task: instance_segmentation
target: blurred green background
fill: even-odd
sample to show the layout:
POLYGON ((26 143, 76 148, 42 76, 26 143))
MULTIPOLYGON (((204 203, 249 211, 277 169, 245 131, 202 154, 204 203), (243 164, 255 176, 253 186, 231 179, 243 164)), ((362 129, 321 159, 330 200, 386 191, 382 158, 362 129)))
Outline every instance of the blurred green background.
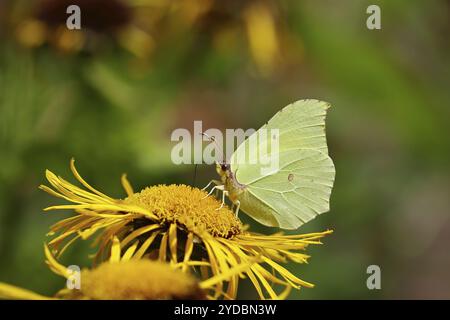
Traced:
MULTIPOLYGON (((450 144, 449 140, 450 98, 450 1, 293 1, 186 0, 182 1, 146 0, 57 0, 35 1, 0 0, 0 280, 46 294, 54 294, 65 282, 50 272, 44 264, 42 245, 49 226, 64 216, 59 212, 43 213, 41 208, 60 202, 36 188, 44 182, 44 170, 48 168, 73 182, 68 166, 70 158, 75 156, 79 170, 86 180, 110 196, 125 197, 120 185, 120 175, 125 171, 136 190, 158 183, 193 183, 193 166, 172 164, 170 160, 170 134, 174 128, 192 129, 194 120, 203 120, 203 128, 258 128, 283 106, 300 98, 315 98, 328 101, 333 105, 326 122, 329 146, 337 171, 330 211, 300 228, 299 232, 318 231, 330 228, 336 231, 324 240, 325 245, 310 248, 311 259, 309 265, 291 266, 302 278, 316 284, 316 288, 291 293, 293 299, 333 299, 450 298, 450 144), (69 31, 65 28, 66 6, 79 3, 82 10, 82 31, 69 31), (382 30, 368 30, 366 9, 371 3, 381 6, 382 30), (368 290, 366 268, 372 264, 380 265, 382 290, 368 290)), ((94 250, 81 242, 66 253, 63 262, 89 265, 86 255, 94 250)), ((216 175, 214 168, 205 165, 198 168, 197 186, 203 186, 216 175)), ((240 292, 240 298, 256 298, 255 293, 244 285, 240 292)))

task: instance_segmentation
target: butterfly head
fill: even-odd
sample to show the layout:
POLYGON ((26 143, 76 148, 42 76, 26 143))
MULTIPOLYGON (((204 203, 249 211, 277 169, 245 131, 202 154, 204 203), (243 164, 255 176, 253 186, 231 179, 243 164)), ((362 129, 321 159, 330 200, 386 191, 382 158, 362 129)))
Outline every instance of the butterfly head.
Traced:
POLYGON ((222 179, 222 181, 227 178, 229 174, 231 171, 230 164, 223 162, 216 162, 216 170, 219 175, 222 179))
POLYGON ((238 182, 234 173, 231 168, 231 166, 229 163, 223 162, 222 163, 216 162, 216 170, 219 175, 224 186, 226 191, 228 192, 228 196, 233 203, 238 199, 239 194, 245 191, 246 186, 238 182))
POLYGON ((224 163, 216 162, 216 171, 217 171, 220 176, 221 174, 221 176, 225 174, 229 171, 230 171, 230 164, 224 163))

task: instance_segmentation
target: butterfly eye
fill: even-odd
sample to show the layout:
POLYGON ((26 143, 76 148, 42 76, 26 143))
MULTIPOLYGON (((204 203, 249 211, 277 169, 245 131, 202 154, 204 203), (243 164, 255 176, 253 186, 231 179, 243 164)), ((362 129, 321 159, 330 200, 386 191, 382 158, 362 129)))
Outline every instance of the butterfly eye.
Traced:
POLYGON ((229 165, 227 164, 222 164, 221 167, 222 172, 223 171, 227 171, 229 169, 229 165))

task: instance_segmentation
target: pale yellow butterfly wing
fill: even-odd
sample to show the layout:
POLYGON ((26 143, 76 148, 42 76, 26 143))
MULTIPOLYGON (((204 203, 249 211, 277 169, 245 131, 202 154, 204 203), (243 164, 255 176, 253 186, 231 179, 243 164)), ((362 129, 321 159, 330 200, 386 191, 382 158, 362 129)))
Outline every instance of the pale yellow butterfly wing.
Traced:
POLYGON ((239 196, 242 211, 261 223, 268 226, 274 226, 286 229, 295 229, 320 214, 329 210, 329 201, 335 177, 335 171, 333 163, 328 154, 325 132, 325 117, 329 104, 316 100, 300 100, 286 107, 275 115, 270 121, 254 134, 258 135, 262 130, 279 129, 278 167, 271 171, 262 174, 262 164, 251 162, 251 157, 267 155, 269 149, 265 146, 274 138, 270 134, 260 135, 256 145, 257 152, 251 152, 255 146, 250 143, 252 136, 241 144, 231 158, 231 169, 239 183, 246 185, 246 191, 239 196))

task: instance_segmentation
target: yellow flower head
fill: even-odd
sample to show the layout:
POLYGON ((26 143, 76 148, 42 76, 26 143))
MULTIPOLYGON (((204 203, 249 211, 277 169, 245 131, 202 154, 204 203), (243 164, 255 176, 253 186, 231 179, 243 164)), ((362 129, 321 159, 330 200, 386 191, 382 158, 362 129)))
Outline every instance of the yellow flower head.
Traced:
MULTIPOLYGON (((68 299, 116 300, 143 300, 166 299, 205 299, 205 292, 200 287, 198 281, 191 275, 172 268, 169 264, 147 259, 134 259, 130 260, 126 257, 114 257, 115 253, 113 251, 110 256, 115 258, 107 261, 92 269, 82 269, 80 276, 80 285, 79 289, 63 289, 56 294, 57 298, 68 299)), ((57 262, 51 254, 48 248, 44 247, 47 259, 47 263, 52 271, 66 278, 73 276, 68 269, 57 262)), ((120 245, 116 237, 112 250, 116 250, 120 245)))
POLYGON ((185 185, 161 185, 147 188, 138 193, 132 194, 124 199, 123 203, 142 207, 146 208, 158 217, 162 224, 167 224, 176 223, 178 226, 186 231, 191 231, 197 234, 206 232, 213 236, 225 238, 229 238, 242 233, 243 227, 241 223, 231 211, 225 207, 218 209, 220 205, 214 197, 205 197, 205 192, 185 185))
POLYGON ((261 299, 270 298, 275 299, 286 298, 292 288, 313 287, 313 285, 298 278, 281 265, 289 261, 304 263, 308 257, 303 251, 310 244, 320 244, 320 238, 332 231, 299 235, 286 235, 280 234, 262 235, 249 232, 226 206, 220 208, 221 204, 213 197, 208 197, 204 191, 184 185, 156 186, 147 188, 138 193, 134 192, 126 177, 122 176, 122 184, 128 196, 124 199, 113 199, 95 189, 82 179, 71 160, 71 171, 84 188, 77 187, 47 170, 46 176, 53 189, 46 186, 40 188, 49 193, 72 203, 49 207, 44 210, 73 209, 76 215, 52 225, 50 235, 57 235, 48 244, 59 256, 74 241, 79 238, 86 239, 101 229, 94 244, 98 245, 97 261, 135 260, 145 258, 167 262, 174 268, 186 273, 190 271, 201 274, 203 288, 209 288, 209 298, 223 297, 232 299, 236 297, 239 278, 249 278, 261 299), (238 272, 230 272, 244 265, 250 266, 238 272))
POLYGON ((83 293, 93 299, 106 299, 110 300, 125 299, 194 299, 203 298, 204 294, 199 287, 195 278, 185 273, 169 268, 166 264, 159 262, 146 259, 132 260, 125 263, 111 263, 107 262, 103 263, 93 270, 86 270, 81 273, 82 285, 83 293))
MULTIPOLYGON (((145 259, 132 259, 120 253, 120 243, 118 239, 114 238, 109 260, 92 269, 84 269, 75 273, 73 269, 61 265, 53 256, 47 246, 45 246, 46 263, 53 272, 66 278, 71 285, 57 292, 54 297, 47 297, 24 289, 0 282, 0 299, 15 299, 38 300, 56 299, 73 300, 120 300, 191 299, 206 299, 205 289, 221 281, 222 277, 209 278, 207 282, 198 282, 196 278, 187 273, 183 273, 167 263, 145 259)), ((241 265, 231 271, 229 275, 240 272, 249 266, 241 265)))

